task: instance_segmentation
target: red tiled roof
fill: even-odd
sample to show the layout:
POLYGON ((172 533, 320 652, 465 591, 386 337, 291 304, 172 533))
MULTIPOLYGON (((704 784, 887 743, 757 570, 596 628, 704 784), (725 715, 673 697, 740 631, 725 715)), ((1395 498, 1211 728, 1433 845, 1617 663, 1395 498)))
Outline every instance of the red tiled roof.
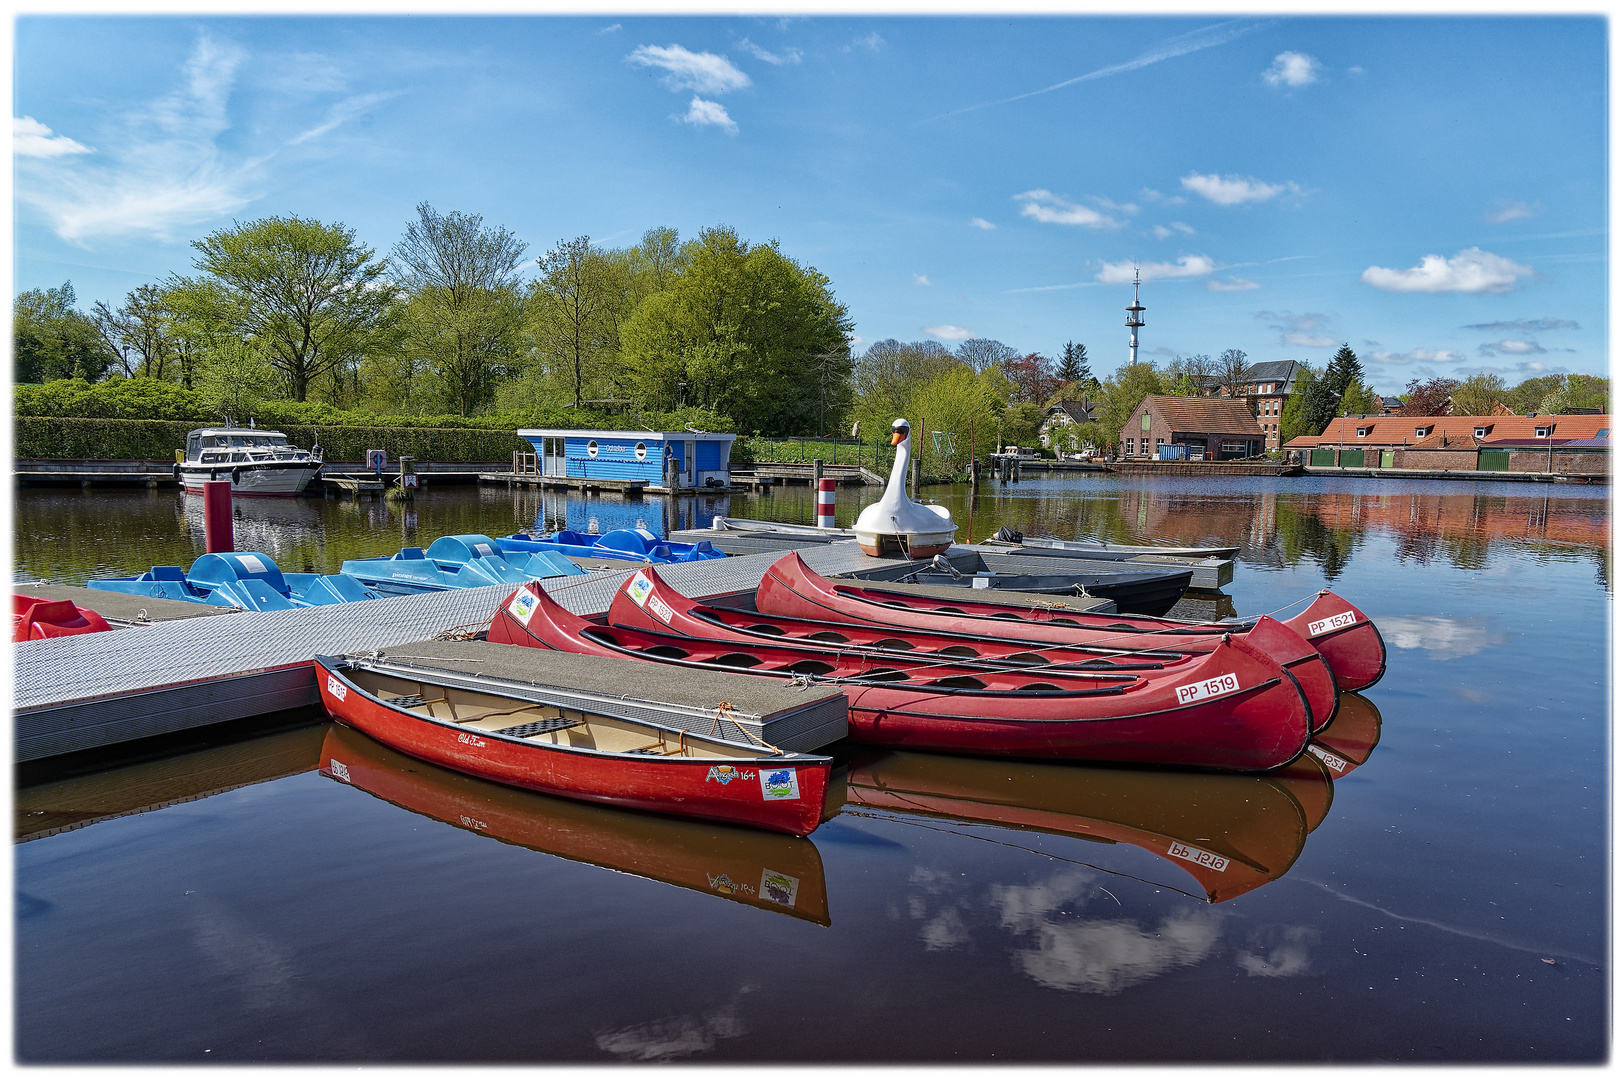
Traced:
POLYGON ((1249 438, 1261 438, 1264 434, 1262 429, 1244 401, 1239 399, 1192 397, 1165 395, 1148 395, 1145 400, 1151 409, 1175 432, 1243 435, 1249 438))
POLYGON ((1602 430, 1611 428, 1610 416, 1600 415, 1480 416, 1390 416, 1343 417, 1333 420, 1321 436, 1301 435, 1286 444, 1290 448, 1309 448, 1321 444, 1344 445, 1415 446, 1423 439, 1429 447, 1431 440, 1447 435, 1449 448, 1472 445, 1477 427, 1486 427, 1485 441, 1502 445, 1513 441, 1543 446, 1547 440, 1534 435, 1537 428, 1552 428, 1551 436, 1558 442, 1565 439, 1593 439, 1602 430), (1416 428, 1429 428, 1431 432, 1417 440, 1416 428), (1360 428, 1370 429, 1362 438, 1357 433, 1360 428))

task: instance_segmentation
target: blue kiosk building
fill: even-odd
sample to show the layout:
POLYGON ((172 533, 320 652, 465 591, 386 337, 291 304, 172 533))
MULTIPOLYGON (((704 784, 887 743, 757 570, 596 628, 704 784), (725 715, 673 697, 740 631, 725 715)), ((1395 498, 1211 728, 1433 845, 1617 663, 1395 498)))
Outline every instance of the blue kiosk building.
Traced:
POLYGON ((602 480, 613 486, 641 484, 650 489, 667 490, 667 461, 676 465, 676 490, 731 488, 729 461, 735 434, 716 433, 550 429, 518 429, 517 435, 535 446, 537 471, 542 479, 549 477, 578 481, 602 480))

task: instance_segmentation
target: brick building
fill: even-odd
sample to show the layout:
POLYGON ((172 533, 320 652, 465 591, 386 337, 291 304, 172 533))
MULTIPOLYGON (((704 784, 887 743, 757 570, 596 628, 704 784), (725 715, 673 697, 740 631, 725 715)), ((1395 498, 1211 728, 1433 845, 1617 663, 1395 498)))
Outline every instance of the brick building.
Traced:
POLYGON ((1119 434, 1122 457, 1157 458, 1163 445, 1180 445, 1188 447, 1188 459, 1220 460, 1258 456, 1266 442, 1266 434, 1243 399, 1148 395, 1138 405, 1119 434))
POLYGON ((1487 416, 1373 416, 1336 418, 1320 436, 1298 436, 1285 447, 1309 466, 1416 469, 1450 471, 1504 471, 1600 475, 1609 473, 1610 423, 1608 415, 1544 415, 1522 416, 1499 414, 1487 416))
POLYGON ((1243 398, 1265 434, 1264 450, 1280 450, 1279 426, 1284 403, 1296 390, 1296 384, 1304 365, 1291 359, 1254 364, 1245 371, 1243 384, 1238 388, 1238 395, 1230 395, 1229 388, 1214 380, 1210 381, 1206 392, 1208 396, 1238 396, 1243 398))

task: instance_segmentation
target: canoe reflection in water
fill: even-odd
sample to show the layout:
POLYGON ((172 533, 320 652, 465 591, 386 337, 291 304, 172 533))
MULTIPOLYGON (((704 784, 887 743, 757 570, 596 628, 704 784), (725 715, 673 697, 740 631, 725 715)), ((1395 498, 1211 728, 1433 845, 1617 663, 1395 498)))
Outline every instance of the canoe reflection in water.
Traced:
POLYGON ((334 724, 325 735, 319 772, 407 810, 517 846, 666 883, 826 925, 830 924, 824 871, 818 848, 805 838, 752 829, 600 807, 521 790, 467 776, 397 753, 352 729, 334 724))
POLYGON ((1209 903, 1222 903, 1282 876, 1296 861, 1308 836, 1326 817, 1332 801, 1332 776, 1343 776, 1365 762, 1379 737, 1380 716, 1371 702, 1356 694, 1344 693, 1336 721, 1313 741, 1317 749, 1286 768, 1263 775, 1194 772, 1025 761, 994 760, 900 751, 866 753, 851 761, 846 781, 846 808, 1075 837, 1096 841, 1134 845, 1161 858, 1193 877, 1209 903))

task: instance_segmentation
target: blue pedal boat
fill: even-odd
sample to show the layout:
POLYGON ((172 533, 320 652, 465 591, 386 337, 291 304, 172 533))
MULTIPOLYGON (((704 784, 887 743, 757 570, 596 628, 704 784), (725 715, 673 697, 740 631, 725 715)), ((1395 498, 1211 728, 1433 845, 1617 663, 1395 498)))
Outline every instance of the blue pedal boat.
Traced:
POLYGON ((505 551, 498 541, 479 533, 439 537, 426 549, 408 546, 393 556, 344 561, 342 571, 383 595, 406 595, 498 584, 521 584, 541 578, 582 575, 587 572, 559 551, 505 551))
POLYGON ((690 562, 727 557, 725 553, 714 549, 708 540, 694 544, 666 541, 643 529, 619 529, 600 535, 564 530, 535 539, 524 533, 517 533, 496 541, 505 550, 532 552, 557 551, 570 556, 589 558, 604 558, 645 563, 667 563, 690 562))
POLYGON ((381 593, 368 589, 360 580, 344 574, 282 573, 271 556, 256 552, 209 553, 198 558, 187 571, 178 566, 155 566, 143 574, 126 577, 89 580, 88 588, 258 611, 283 610, 380 598, 381 593))

